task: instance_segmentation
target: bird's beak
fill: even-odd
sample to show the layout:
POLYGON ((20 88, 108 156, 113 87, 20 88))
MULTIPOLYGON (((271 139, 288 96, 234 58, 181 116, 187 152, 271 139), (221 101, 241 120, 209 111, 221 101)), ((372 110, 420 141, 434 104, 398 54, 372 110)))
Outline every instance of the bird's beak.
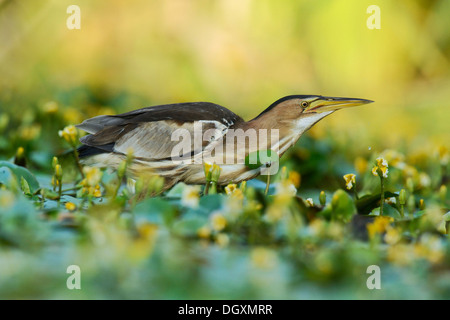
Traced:
POLYGON ((357 106, 374 102, 374 101, 364 99, 352 98, 330 97, 321 97, 316 100, 310 102, 310 105, 306 108, 304 112, 309 112, 320 113, 330 111, 335 111, 344 108, 357 106))

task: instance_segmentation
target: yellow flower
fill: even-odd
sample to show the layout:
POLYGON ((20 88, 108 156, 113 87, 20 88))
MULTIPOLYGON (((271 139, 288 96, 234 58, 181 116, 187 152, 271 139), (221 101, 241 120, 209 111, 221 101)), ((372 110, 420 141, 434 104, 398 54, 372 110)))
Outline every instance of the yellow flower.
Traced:
POLYGON ((224 247, 228 246, 229 242, 229 238, 227 234, 222 233, 218 233, 216 237, 216 242, 220 247, 224 247))
POLYGON ((237 185, 235 184, 229 184, 229 185, 225 187, 225 191, 227 195, 230 195, 234 193, 237 189, 237 185))
POLYGON ((445 257, 445 249, 439 237, 432 235, 428 234, 424 234, 421 238, 419 243, 415 244, 414 248, 414 252, 418 257, 427 259, 430 262, 434 264, 440 263, 445 257))
POLYGON ((16 158, 20 159, 23 158, 25 151, 26 150, 22 147, 19 147, 16 152, 16 158))
POLYGON ((376 167, 375 165, 372 169, 372 173, 374 176, 378 176, 379 175, 378 171, 381 171, 383 177, 386 178, 388 177, 388 162, 384 158, 380 157, 376 159, 376 167))
POLYGON ((224 216, 220 213, 213 213, 211 217, 211 225, 214 231, 221 231, 226 227, 227 223, 227 221, 224 216))
POLYGON ((57 157, 53 157, 52 162, 52 167, 54 170, 56 166, 59 162, 58 163, 58 158, 57 157))
POLYGON ((425 208, 425 204, 423 199, 420 199, 419 202, 419 206, 420 210, 424 210, 425 208))
POLYGON ((58 104, 54 101, 48 101, 42 106, 42 110, 46 113, 51 114, 57 113, 58 111, 58 104))
POLYGON ((399 231, 396 228, 388 226, 386 232, 384 239, 388 245, 393 245, 397 243, 401 240, 401 235, 399 231))
POLYGON ((85 174, 84 185, 94 187, 100 183, 102 177, 102 173, 100 169, 97 167, 84 167, 83 170, 84 176, 85 174))
POLYGON ((288 180, 282 180, 276 185, 276 189, 275 194, 280 197, 284 199, 289 199, 297 194, 297 190, 293 184, 288 180))
POLYGON ((297 188, 299 188, 301 180, 301 177, 299 173, 295 171, 290 171, 289 174, 288 180, 297 188))
POLYGON ((366 159, 361 157, 357 157, 354 162, 354 166, 356 170, 357 173, 361 175, 362 174, 367 170, 368 164, 367 160, 366 159))
POLYGON ((187 186, 183 189, 181 202, 184 206, 192 208, 197 208, 200 199, 199 192, 199 186, 187 186))
POLYGON ((405 156, 397 151, 395 150, 390 149, 383 151, 382 155, 393 167, 397 167, 401 169, 406 165, 404 162, 404 160, 405 156))
POLYGON ((410 245, 399 243, 400 244, 393 245, 388 247, 387 252, 387 257, 388 261, 391 261, 396 264, 401 265, 408 265, 414 261, 415 257, 414 253, 414 249, 412 245, 410 245))
POLYGON ((41 126, 37 124, 33 124, 33 125, 22 127, 20 130, 20 135, 22 139, 27 140, 32 140, 37 138, 40 134, 41 130, 41 126))
POLYGON ((306 202, 306 203, 309 207, 313 207, 314 206, 313 199, 311 198, 307 198, 305 202, 306 202))
POLYGON ((102 196, 101 189, 100 191, 100 186, 98 185, 96 185, 92 193, 93 196, 98 198, 102 196))
POLYGON ((211 234, 211 230, 208 226, 204 226, 199 229, 198 228, 197 235, 201 238, 208 239, 210 236, 211 234))
POLYGON ((204 173, 207 181, 210 180, 211 180, 211 176, 213 165, 212 163, 208 162, 205 161, 204 164, 204 173))
POLYGON ((350 173, 343 176, 344 179, 346 184, 346 188, 349 190, 353 189, 352 188, 354 183, 356 183, 356 178, 355 174, 350 173))
POLYGON ((57 164, 55 167, 55 177, 59 180, 61 180, 62 176, 62 168, 60 164, 57 164))
POLYGON ((386 199, 385 198, 385 202, 391 205, 395 205, 397 201, 396 198, 397 197, 390 197, 386 199))
POLYGON ((222 169, 221 167, 215 164, 213 164, 211 176, 211 181, 217 183, 219 179, 222 169))
POLYGON ((275 252, 271 250, 265 248, 259 247, 261 248, 257 248, 253 249, 250 255, 252 264, 256 267, 258 268, 265 269, 272 269, 277 263, 277 257, 275 252))
POLYGON ((444 146, 441 146, 439 149, 439 156, 440 162, 442 166, 446 166, 448 163, 450 159, 450 153, 448 149, 444 146))
POLYGON ((377 234, 381 234, 385 232, 387 228, 393 220, 393 218, 385 216, 379 216, 375 218, 375 220, 371 223, 367 224, 367 228, 369 235, 371 239, 377 234))
POLYGON ((416 168, 410 165, 406 164, 402 169, 403 174, 407 177, 414 177, 418 175, 418 172, 416 168))
POLYGON ((138 235, 139 233, 139 238, 143 240, 153 240, 158 230, 158 226, 154 224, 150 223, 143 223, 137 227, 138 235))
POLYGON ((326 203, 326 195, 324 191, 321 191, 319 195, 319 198, 320 204, 324 206, 326 203))
POLYGON ((430 186, 431 184, 431 180, 429 175, 423 172, 419 174, 419 186, 423 188, 426 188, 430 186))
POLYGON ((52 186, 56 188, 57 187, 58 187, 60 183, 58 179, 54 176, 52 178, 52 183, 51 181, 52 186))
POLYGON ((72 125, 68 125, 70 126, 67 126, 62 130, 59 131, 59 136, 63 138, 66 141, 72 146, 76 146, 76 145, 78 142, 78 131, 76 127, 72 125))
POLYGON ((75 204, 71 202, 67 202, 65 205, 65 208, 70 211, 74 211, 76 209, 76 205, 75 204))

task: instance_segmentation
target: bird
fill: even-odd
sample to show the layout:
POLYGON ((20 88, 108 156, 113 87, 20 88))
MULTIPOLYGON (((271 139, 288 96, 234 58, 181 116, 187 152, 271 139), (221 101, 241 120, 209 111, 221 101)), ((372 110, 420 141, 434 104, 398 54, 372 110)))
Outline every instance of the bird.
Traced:
POLYGON ((127 155, 132 151, 133 159, 128 168, 129 174, 134 177, 149 173, 163 177, 165 182, 162 193, 181 181, 187 184, 206 184, 204 167, 206 163, 217 163, 222 170, 217 185, 235 184, 257 177, 266 168, 272 165, 273 156, 271 161, 250 166, 246 163, 250 156, 264 150, 279 158, 300 139, 304 133, 322 119, 340 109, 372 103, 372 100, 353 98, 331 97, 319 95, 289 95, 277 100, 254 118, 247 121, 225 107, 209 102, 189 102, 152 106, 116 115, 101 115, 85 120, 76 127, 89 133, 80 139, 82 145, 77 149, 82 165, 116 169, 127 159, 127 155))

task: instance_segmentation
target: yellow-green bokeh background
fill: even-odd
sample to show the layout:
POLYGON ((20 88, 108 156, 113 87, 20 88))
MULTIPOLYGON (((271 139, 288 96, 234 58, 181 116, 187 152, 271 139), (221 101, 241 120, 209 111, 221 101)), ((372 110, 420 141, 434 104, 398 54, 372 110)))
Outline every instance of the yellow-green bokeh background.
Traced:
POLYGON ((316 130, 330 129, 337 135, 356 136, 366 151, 368 146, 394 147, 406 140, 420 147, 449 142, 450 96, 450 1, 327 0, 313 1, 231 0, 107 1, 77 0, 47 1, 43 0, 13 1, 2 0, 0 5, 0 90, 3 108, 16 108, 11 112, 21 115, 14 102, 21 97, 30 96, 37 102, 20 108, 35 108, 47 101, 55 100, 62 105, 55 92, 86 86, 103 98, 96 104, 80 95, 67 103, 74 108, 105 108, 119 93, 126 92, 130 98, 115 104, 121 112, 149 105, 189 101, 211 101, 223 105, 249 119, 280 97, 291 94, 317 94, 375 99, 375 104, 356 109, 341 111, 321 122, 316 130), (70 30, 66 27, 67 7, 76 3, 81 9, 81 30, 70 30), (381 10, 381 30, 369 30, 366 25, 368 5, 377 4, 381 10))

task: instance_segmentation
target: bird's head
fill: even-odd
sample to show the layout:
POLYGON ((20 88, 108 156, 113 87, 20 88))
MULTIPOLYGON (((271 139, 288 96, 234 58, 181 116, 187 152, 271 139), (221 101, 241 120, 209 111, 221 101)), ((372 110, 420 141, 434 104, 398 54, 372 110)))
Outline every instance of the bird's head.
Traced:
POLYGON ((261 113, 257 118, 264 116, 277 122, 282 125, 287 125, 296 130, 304 132, 321 119, 340 109, 371 103, 374 101, 364 99, 352 98, 330 97, 315 95, 293 95, 291 96, 287 96, 278 100, 261 113))

